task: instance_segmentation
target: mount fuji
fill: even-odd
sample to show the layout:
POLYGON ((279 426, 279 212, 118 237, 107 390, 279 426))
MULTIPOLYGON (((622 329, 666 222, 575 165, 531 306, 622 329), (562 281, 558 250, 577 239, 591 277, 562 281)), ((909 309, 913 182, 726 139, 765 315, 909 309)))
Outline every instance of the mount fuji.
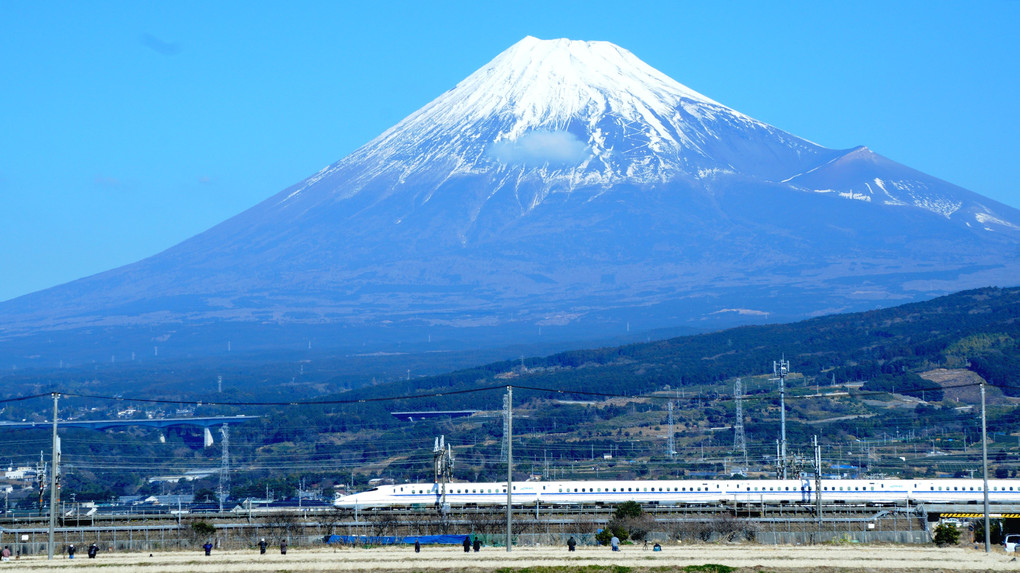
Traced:
POLYGON ((545 337, 603 337, 631 330, 684 326, 709 327, 742 322, 791 319, 892 305, 971 287, 1015 284, 1020 276, 1020 211, 894 162, 863 147, 831 150, 753 119, 676 82, 612 43, 527 38, 518 42, 450 90, 348 156, 231 219, 148 259, 0 304, 0 355, 23 362, 55 361, 57 356, 160 351, 196 355, 220 352, 226 339, 237 349, 297 348, 316 340, 317 346, 366 347, 455 338, 470 344, 503 344, 545 337))

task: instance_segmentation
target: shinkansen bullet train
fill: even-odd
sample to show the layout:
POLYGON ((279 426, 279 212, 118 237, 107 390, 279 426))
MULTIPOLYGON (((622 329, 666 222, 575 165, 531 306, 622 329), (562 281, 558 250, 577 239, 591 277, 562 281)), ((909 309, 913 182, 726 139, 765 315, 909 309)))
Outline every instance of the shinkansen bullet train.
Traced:
MULTIPOLYGON (((818 493, 813 479, 789 480, 724 480, 714 481, 674 480, 513 482, 511 498, 513 504, 531 505, 584 504, 612 504, 630 501, 665 504, 758 503, 815 503, 819 492, 824 502, 870 504, 901 503, 908 501, 918 503, 978 503, 983 501, 983 479, 823 479, 818 493)), ((423 505, 480 506, 507 505, 506 482, 498 483, 446 483, 444 501, 442 484, 422 483, 379 486, 363 492, 337 497, 333 505, 345 508, 362 508, 423 505)), ((996 503, 1020 502, 1020 480, 989 480, 989 501, 996 503)))

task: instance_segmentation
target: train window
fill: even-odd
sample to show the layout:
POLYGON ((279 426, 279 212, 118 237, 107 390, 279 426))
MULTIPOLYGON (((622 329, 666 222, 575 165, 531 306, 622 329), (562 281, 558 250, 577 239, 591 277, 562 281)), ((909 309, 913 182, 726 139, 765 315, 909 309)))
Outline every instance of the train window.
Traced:
MULTIPOLYGON (((627 491, 632 491, 632 488, 627 488, 627 491)), ((622 489, 621 490, 622 492, 622 489)))
POLYGON ((789 487, 785 487, 785 491, 789 491, 789 487))

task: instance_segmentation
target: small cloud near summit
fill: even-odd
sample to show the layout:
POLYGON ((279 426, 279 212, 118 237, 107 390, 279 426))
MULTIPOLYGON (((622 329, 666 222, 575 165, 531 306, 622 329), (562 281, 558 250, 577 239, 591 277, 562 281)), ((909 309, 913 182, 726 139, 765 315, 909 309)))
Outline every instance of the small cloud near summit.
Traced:
POLYGON ((501 141, 493 143, 489 148, 488 155, 501 163, 529 167, 536 167, 545 165, 556 166, 565 166, 579 164, 590 156, 590 147, 573 134, 565 131, 534 131, 525 134, 513 141, 501 141))

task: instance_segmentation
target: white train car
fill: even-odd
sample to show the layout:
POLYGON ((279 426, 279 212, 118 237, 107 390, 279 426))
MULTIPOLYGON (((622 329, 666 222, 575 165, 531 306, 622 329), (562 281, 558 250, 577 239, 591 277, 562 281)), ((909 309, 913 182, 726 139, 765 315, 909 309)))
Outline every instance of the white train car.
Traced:
MULTIPOLYGON (((513 504, 615 504, 627 501, 664 504, 763 503, 814 503, 817 498, 814 479, 788 480, 657 480, 513 482, 511 498, 513 504)), ((822 479, 820 493, 823 501, 853 504, 881 504, 911 502, 946 503, 978 503, 984 500, 983 480, 978 479, 822 479)), ((424 505, 435 505, 442 502, 441 485, 430 482, 379 486, 366 491, 336 498, 336 507, 359 508, 424 505)), ((505 506, 507 501, 506 482, 476 483, 446 483, 445 503, 454 506, 505 506)), ((1020 503, 1020 480, 989 480, 989 500, 995 503, 1020 503)))

